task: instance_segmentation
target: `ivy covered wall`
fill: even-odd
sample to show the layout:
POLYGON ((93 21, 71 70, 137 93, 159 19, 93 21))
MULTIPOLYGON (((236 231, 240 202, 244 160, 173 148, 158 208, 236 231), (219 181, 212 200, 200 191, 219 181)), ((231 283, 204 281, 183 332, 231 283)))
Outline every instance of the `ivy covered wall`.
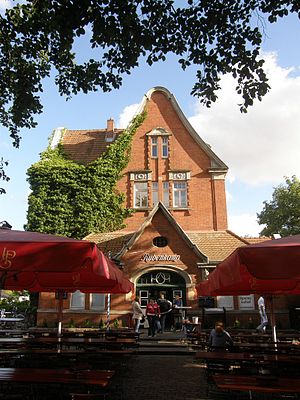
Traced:
POLYGON ((103 232, 124 228, 123 221, 134 211, 124 208, 124 195, 116 190, 116 185, 129 160, 132 140, 133 135, 145 118, 146 114, 142 113, 134 118, 130 125, 107 149, 98 159, 87 165, 79 164, 67 158, 60 145, 54 149, 48 148, 41 156, 40 161, 32 165, 27 172, 30 185, 32 191, 29 197, 29 201, 26 230, 54 234, 58 234, 80 239, 92 232, 103 232))

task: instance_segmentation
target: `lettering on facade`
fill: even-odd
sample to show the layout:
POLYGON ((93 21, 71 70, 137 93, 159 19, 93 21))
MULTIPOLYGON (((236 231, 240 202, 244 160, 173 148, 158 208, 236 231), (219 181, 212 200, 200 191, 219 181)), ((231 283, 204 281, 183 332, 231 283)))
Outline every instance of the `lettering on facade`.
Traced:
POLYGON ((174 254, 176 255, 169 255, 165 254, 159 255, 151 255, 147 253, 142 256, 141 261, 147 262, 162 261, 173 261, 171 262, 179 261, 180 259, 180 255, 174 254))
POLYGON ((13 257, 14 259, 16 255, 16 251, 12 250, 8 250, 7 248, 4 248, 0 259, 0 268, 5 269, 9 269, 10 267, 11 269, 13 257))
POLYGON ((242 309, 255 309, 254 300, 254 295, 246 295, 244 296, 239 296, 239 308, 242 309))

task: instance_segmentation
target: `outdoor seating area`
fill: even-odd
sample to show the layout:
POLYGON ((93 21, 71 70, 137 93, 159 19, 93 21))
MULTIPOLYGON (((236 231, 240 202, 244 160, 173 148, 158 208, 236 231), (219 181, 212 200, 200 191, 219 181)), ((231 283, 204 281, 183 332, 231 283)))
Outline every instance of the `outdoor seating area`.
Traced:
POLYGON ((205 341, 204 336, 208 337, 208 332, 202 332, 200 341, 197 343, 193 337, 191 344, 196 351, 195 358, 196 362, 200 363, 205 369, 207 381, 207 394, 209 398, 211 388, 230 393, 237 393, 248 392, 250 399, 255 398, 253 393, 262 393, 271 395, 280 394, 284 395, 291 394, 296 397, 300 392, 300 373, 299 369, 300 361, 300 334, 298 331, 285 333, 283 330, 278 334, 279 338, 275 344, 272 340, 272 335, 266 334, 260 334, 253 332, 239 332, 231 333, 233 340, 233 345, 227 349, 214 349, 209 347, 205 341))
POLYGON ((134 355, 138 347, 137 338, 132 335, 133 331, 128 328, 127 333, 129 337, 124 337, 124 330, 104 333, 99 331, 99 336, 79 336, 70 332, 65 336, 58 337, 52 330, 43 329, 44 336, 41 336, 41 329, 37 328, 35 333, 35 329, 23 330, 2 330, 0 338, 0 394, 6 398, 14 398, 19 394, 25 399, 51 399, 57 392, 57 397, 62 399, 73 398, 89 398, 88 395, 95 394, 104 398, 110 391, 110 384, 114 377, 118 375, 118 382, 122 381, 121 377, 130 357, 134 355))

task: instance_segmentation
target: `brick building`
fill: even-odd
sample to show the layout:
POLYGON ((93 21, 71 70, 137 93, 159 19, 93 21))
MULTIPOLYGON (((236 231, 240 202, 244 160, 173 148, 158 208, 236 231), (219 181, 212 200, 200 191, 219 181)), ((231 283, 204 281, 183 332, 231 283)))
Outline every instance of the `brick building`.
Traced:
MULTIPOLYGON (((107 233, 92 233, 85 238, 96 242, 102 251, 119 260, 126 275, 132 280, 144 306, 150 296, 156 296, 162 291, 171 302, 176 293, 180 295, 191 316, 201 316, 202 309, 194 286, 208 274, 210 270, 237 248, 249 244, 247 240, 236 235, 228 230, 225 187, 225 178, 228 168, 195 131, 181 110, 173 95, 164 87, 155 87, 148 91, 141 102, 138 112, 147 111, 146 117, 133 137, 131 157, 121 179, 118 183, 118 189, 126 195, 126 207, 134 208, 135 213, 125 221, 126 229, 107 233)), ((114 121, 109 119, 105 130, 56 130, 53 138, 52 145, 60 142, 66 152, 74 161, 85 164, 93 161, 103 153, 110 144, 117 139, 122 130, 114 128, 114 121)), ((81 325, 87 319, 97 325, 101 317, 105 321, 106 298, 101 295, 85 295, 78 292, 66 298, 64 306, 64 324, 72 320, 81 325)), ((228 296, 218 298, 214 306, 220 308, 225 306, 228 311, 228 323, 232 324, 237 315, 245 326, 250 316, 254 322, 258 321, 255 298, 251 296, 242 296, 235 298, 228 296)), ((132 294, 111 296, 111 319, 119 318, 123 320, 123 324, 130 324, 132 294)), ((55 302, 53 294, 41 294, 37 321, 55 320, 55 302)))

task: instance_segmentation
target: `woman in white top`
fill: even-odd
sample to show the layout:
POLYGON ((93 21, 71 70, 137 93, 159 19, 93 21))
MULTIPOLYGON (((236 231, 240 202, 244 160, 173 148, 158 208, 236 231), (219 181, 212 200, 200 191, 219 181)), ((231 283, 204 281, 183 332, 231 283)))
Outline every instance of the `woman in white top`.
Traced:
POLYGON ((133 318, 135 332, 138 333, 142 317, 143 317, 143 312, 140 303, 139 295, 138 297, 137 295, 132 303, 133 318))

